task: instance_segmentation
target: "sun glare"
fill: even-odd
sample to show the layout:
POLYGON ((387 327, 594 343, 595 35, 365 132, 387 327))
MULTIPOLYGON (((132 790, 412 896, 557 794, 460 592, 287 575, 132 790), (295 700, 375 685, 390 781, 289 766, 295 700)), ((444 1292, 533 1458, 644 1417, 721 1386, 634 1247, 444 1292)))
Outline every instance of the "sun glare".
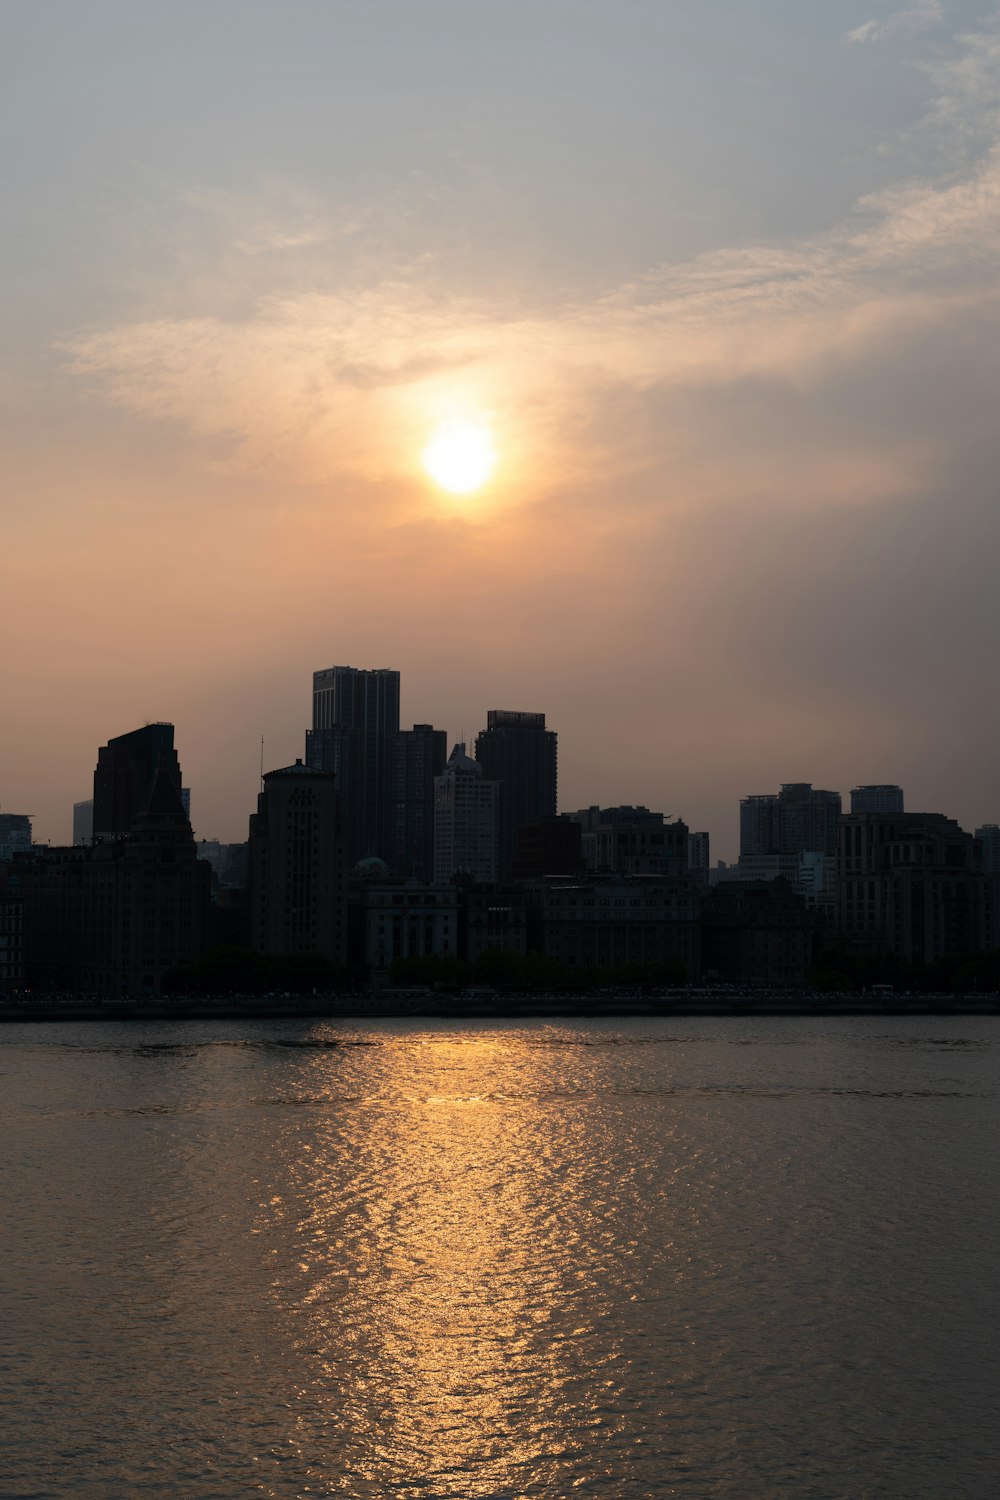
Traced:
POLYGON ((454 494, 469 494, 481 488, 492 476, 498 460, 489 428, 484 424, 467 420, 454 420, 441 423, 433 432, 422 456, 423 466, 430 477, 441 487, 454 494))

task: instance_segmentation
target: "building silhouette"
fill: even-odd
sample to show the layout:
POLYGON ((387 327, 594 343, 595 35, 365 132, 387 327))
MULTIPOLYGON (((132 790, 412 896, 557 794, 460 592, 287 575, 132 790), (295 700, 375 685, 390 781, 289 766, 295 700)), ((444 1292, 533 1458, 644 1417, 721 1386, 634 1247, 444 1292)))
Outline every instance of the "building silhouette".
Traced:
POLYGON ((32 831, 31 816, 24 814, 0 813, 0 860, 10 859, 14 854, 29 851, 32 846, 32 831))
POLYGON ((443 772, 447 758, 446 731, 434 729, 430 724, 416 724, 412 730, 400 731, 393 742, 391 758, 391 786, 388 863, 397 874, 428 884, 433 878, 434 824, 434 781, 443 772))
POLYGON ((476 760, 482 766, 484 778, 498 783, 498 879, 510 879, 516 850, 517 829, 533 819, 554 817, 557 812, 557 734, 545 728, 545 714, 490 709, 487 716, 487 728, 477 736, 476 760))
POLYGON ((1000 825, 994 824, 985 824, 975 830, 975 837, 980 846, 980 858, 982 870, 987 873, 1000 873, 1000 825))
POLYGON ((466 746, 461 743, 455 746, 442 772, 434 781, 434 881, 446 882, 458 875, 483 883, 494 883, 497 879, 497 783, 485 776, 482 764, 466 755, 466 746))
POLYGON ((72 841, 74 845, 88 845, 93 839, 94 805, 92 798, 73 804, 73 832, 72 841))
POLYGON ((155 771, 129 831, 91 845, 39 850, 17 869, 24 910, 24 968, 26 983, 40 990, 97 992, 112 995, 159 995, 168 971, 195 962, 204 948, 212 876, 208 866, 197 859, 197 848, 168 756, 155 771))
POLYGON ((157 773, 162 770, 173 780, 179 795, 183 800, 181 770, 174 744, 174 725, 158 721, 112 739, 99 749, 94 778, 93 814, 93 837, 97 839, 123 838, 130 833, 157 773))
POLYGON ((251 946, 271 956, 321 954, 340 964, 347 960, 347 893, 344 839, 334 774, 306 767, 300 759, 294 765, 265 774, 256 812, 250 818, 248 864, 248 909, 251 946))
POLYGON ((740 860, 745 856, 785 855, 797 857, 805 851, 815 851, 831 856, 836 854, 841 802, 840 793, 815 789, 808 783, 782 784, 780 794, 756 795, 742 799, 740 805, 740 860))
POLYGON ((365 857, 367 847, 365 828, 364 734, 360 728, 336 725, 331 727, 307 731, 305 764, 311 769, 335 776, 342 821, 346 861, 349 868, 365 857))
POLYGON ((353 862, 369 854, 385 859, 388 853, 392 758, 392 747, 399 728, 400 673, 389 669, 360 669, 348 666, 334 666, 313 673, 313 707, 312 742, 307 741, 307 763, 314 769, 338 773, 332 746, 340 743, 341 804, 348 832, 348 857, 353 862), (316 738, 317 732, 336 729, 358 731, 361 740, 352 751, 335 739, 316 738), (358 828, 360 848, 354 836, 358 828))
POLYGON ((851 803, 850 810, 852 814, 895 814, 904 812, 904 796, 902 788, 893 784, 873 784, 852 788, 850 795, 851 803))
POLYGON ((680 820, 669 821, 663 813, 651 811, 643 806, 623 806, 607 808, 593 806, 568 816, 581 827, 584 866, 589 870, 636 875, 680 876, 688 873, 688 827, 680 820))

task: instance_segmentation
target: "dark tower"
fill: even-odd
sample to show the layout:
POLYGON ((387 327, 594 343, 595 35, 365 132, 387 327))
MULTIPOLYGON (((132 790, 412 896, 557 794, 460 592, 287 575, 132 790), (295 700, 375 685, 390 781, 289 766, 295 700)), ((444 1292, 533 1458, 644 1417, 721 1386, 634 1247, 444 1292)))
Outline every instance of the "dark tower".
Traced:
POLYGON ((545 728, 545 714, 497 710, 490 710, 487 717, 487 729, 477 736, 476 759, 483 767, 484 777, 499 782, 498 848, 498 874, 501 881, 510 879, 515 856, 518 827, 535 819, 555 817, 557 810, 557 734, 545 728))
POLYGON ((170 723, 153 723, 113 739, 99 749, 97 766, 94 773, 93 834, 96 839, 121 838, 130 833, 157 771, 161 767, 170 776, 181 796, 181 772, 174 744, 174 726, 170 723))
POLYGON ((393 745, 388 862, 398 874, 427 884, 433 880, 434 805, 434 779, 443 772, 447 757, 447 733, 424 723, 397 734, 393 745))
POLYGON ((309 769, 299 760, 294 766, 266 773, 257 811, 250 819, 248 902, 252 945, 259 951, 276 955, 322 953, 338 963, 346 959, 346 878, 342 829, 334 774, 309 769))
POLYGON ((400 675, 398 671, 336 666, 313 673, 313 727, 307 756, 313 768, 337 772, 324 758, 324 741, 318 732, 335 729, 360 731, 360 772, 357 786, 342 785, 342 808, 349 829, 354 827, 354 804, 360 809, 360 857, 373 854, 385 860, 388 852, 392 744, 399 730, 400 675))

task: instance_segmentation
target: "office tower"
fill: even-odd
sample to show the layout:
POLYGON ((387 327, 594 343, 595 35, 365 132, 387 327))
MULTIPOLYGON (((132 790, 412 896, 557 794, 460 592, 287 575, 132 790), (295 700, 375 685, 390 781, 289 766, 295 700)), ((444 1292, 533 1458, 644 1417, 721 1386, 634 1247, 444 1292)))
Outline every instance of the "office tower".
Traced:
POLYGON ((805 851, 815 851, 834 857, 837 850, 839 820, 841 813, 841 798, 838 792, 815 789, 808 783, 782 784, 779 800, 780 852, 790 855, 798 855, 805 851))
POLYGON ((93 836, 98 839, 126 837, 131 830, 139 809, 148 793, 158 768, 163 767, 181 792, 181 772, 174 744, 174 726, 170 723, 153 723, 108 741, 107 745, 100 747, 94 777, 93 836))
POLYGON ((397 874, 428 884, 433 878, 434 822, 434 780, 444 771, 447 755, 446 730, 437 730, 427 724, 417 724, 411 730, 399 732, 392 745, 389 844, 389 864, 397 874))
POLYGON ((252 947, 272 955, 323 954, 338 963, 346 962, 346 869, 335 775, 306 767, 300 759, 292 766, 266 773, 256 812, 250 818, 248 904, 252 947))
POLYGON ((497 710, 490 710, 487 717, 487 729, 477 736, 476 760, 482 766, 484 777, 498 783, 498 879, 509 880, 513 865, 518 827, 532 819, 554 817, 557 812, 557 734, 545 728, 545 714, 497 710))
POLYGON ((30 850, 32 846, 32 828, 30 815, 5 813, 0 812, 0 859, 9 859, 13 854, 30 850))
POLYGON ((93 798, 73 804, 73 834, 72 841, 74 846, 89 845, 93 837, 94 807, 93 798))
POLYGON ((338 726, 307 731, 305 763, 309 768, 335 776, 344 834, 345 858, 349 869, 366 856, 364 778, 364 737, 362 729, 338 726))
POLYGON ((780 795, 754 795, 742 799, 740 805, 740 857, 779 855, 794 857, 807 850, 832 855, 836 854, 838 821, 841 813, 840 793, 815 789, 808 783, 782 784, 780 795))
POLYGON ((994 824, 985 824, 975 830, 975 838, 979 841, 981 866, 984 873, 993 874, 1000 873, 1000 825, 994 824))
POLYGON ((779 800, 776 794, 745 796, 740 803, 740 855, 766 855, 779 853, 781 845, 780 812, 779 800))
POLYGON ((497 878, 497 813, 498 787, 496 782, 485 777, 482 765, 468 756, 464 744, 456 744, 443 771, 434 781, 434 881, 446 882, 456 875, 464 875, 483 883, 494 883, 497 878))
POLYGON ((690 832, 688 838, 688 866, 690 871, 698 876, 700 880, 707 882, 710 866, 710 837, 707 831, 690 832))
POLYGON ((855 815, 868 813, 881 814, 903 813, 904 809, 904 797, 902 788, 893 784, 855 786, 851 791, 851 814, 855 815))
MULTIPOLYGON (((392 744, 399 730, 400 675, 398 671, 336 666, 313 673, 313 732, 338 728, 361 732, 359 783, 342 787, 342 803, 349 828, 355 826, 348 806, 357 800, 361 825, 361 846, 358 858, 373 854, 385 860, 388 850, 392 744)), ((317 763, 324 753, 323 742, 316 741, 312 754, 315 768, 335 772, 334 765, 317 763)))

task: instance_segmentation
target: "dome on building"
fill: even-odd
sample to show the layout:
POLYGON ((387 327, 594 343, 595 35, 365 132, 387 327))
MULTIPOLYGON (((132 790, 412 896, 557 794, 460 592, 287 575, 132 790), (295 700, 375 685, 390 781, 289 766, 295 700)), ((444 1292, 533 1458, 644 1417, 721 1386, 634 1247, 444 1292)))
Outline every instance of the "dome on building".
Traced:
POLYGON ((354 867, 352 874, 363 879, 368 878, 380 878, 389 875, 389 867, 384 861, 376 856, 369 856, 359 861, 354 867))

